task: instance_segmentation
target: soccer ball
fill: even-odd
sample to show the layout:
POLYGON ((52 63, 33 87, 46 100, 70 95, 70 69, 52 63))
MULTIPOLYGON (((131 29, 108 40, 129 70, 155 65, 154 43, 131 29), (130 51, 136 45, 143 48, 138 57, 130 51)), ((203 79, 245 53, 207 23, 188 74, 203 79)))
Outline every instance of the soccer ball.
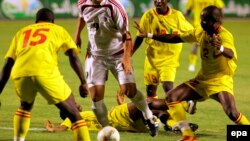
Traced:
POLYGON ((120 141, 120 135, 117 129, 111 126, 107 126, 105 127, 98 132, 97 139, 99 141, 120 141))

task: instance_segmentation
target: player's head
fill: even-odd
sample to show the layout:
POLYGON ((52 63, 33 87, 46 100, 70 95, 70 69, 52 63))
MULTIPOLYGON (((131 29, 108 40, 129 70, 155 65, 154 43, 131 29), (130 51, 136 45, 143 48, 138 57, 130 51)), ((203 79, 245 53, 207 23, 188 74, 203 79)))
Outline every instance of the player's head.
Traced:
POLYGON ((103 1, 101 0, 92 0, 93 3, 97 5, 98 5, 103 1))
POLYGON ((41 21, 49 22, 54 23, 54 14, 50 9, 46 8, 41 8, 36 14, 36 21, 35 22, 37 23, 41 21))
POLYGON ((213 6, 209 6, 205 8, 204 8, 201 13, 201 25, 204 31, 205 30, 207 32, 212 34, 215 33, 222 23, 222 19, 223 15, 221 9, 217 8, 219 7, 213 6))
POLYGON ((170 0, 154 0, 154 4, 157 9, 162 9, 163 7, 163 9, 167 8, 167 4, 168 4, 170 0))

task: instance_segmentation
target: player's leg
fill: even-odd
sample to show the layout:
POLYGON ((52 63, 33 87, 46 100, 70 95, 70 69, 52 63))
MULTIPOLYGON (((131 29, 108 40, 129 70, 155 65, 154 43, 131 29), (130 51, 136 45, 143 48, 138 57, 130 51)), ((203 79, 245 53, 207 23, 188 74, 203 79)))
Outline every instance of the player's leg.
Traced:
POLYGON ((196 67, 195 69, 196 65, 198 56, 197 57, 198 45, 197 43, 194 43, 191 48, 191 51, 189 55, 189 65, 188 70, 192 72, 195 71, 196 67))
POLYGON ((20 106, 15 113, 14 118, 14 141, 24 141, 26 136, 28 132, 30 127, 31 113, 31 112, 36 95, 36 91, 37 92, 34 88, 35 87, 31 79, 31 77, 21 77, 23 78, 15 79, 14 82, 16 93, 20 99, 20 106))
POLYGON ((109 125, 107 114, 108 114, 107 108, 104 102, 104 93, 105 89, 104 85, 97 85, 89 88, 91 94, 92 102, 92 110, 94 113, 98 121, 102 126, 103 127, 107 126, 108 125, 109 125))
POLYGON ((167 104, 169 108, 168 112, 173 119, 173 120, 177 122, 177 125, 182 132, 183 138, 190 138, 194 140, 195 140, 194 134, 189 125, 189 123, 186 119, 186 112, 183 106, 181 101, 192 100, 196 100, 201 98, 201 96, 197 93, 190 87, 187 84, 183 83, 175 88, 169 92, 167 98, 166 97, 167 104))
POLYGON ((78 109, 75 101, 72 94, 67 98, 67 99, 59 103, 55 104, 60 110, 60 111, 68 117, 72 123, 72 127, 71 128, 73 132, 75 140, 78 141, 90 141, 90 138, 88 128, 86 123, 82 118, 78 109))
POLYGON ((136 87, 134 73, 132 69, 131 72, 127 74, 125 72, 122 64, 123 56, 124 55, 116 55, 116 56, 108 61, 109 65, 112 66, 110 69, 115 78, 117 79, 120 85, 120 88, 122 92, 123 93, 133 102, 140 111, 142 111, 144 117, 150 129, 150 134, 151 136, 155 136, 158 132, 158 125, 156 125, 152 111, 149 108, 143 95, 136 87))
POLYGON ((71 128, 73 131, 74 137, 76 141, 90 141, 89 133, 88 130, 87 126, 85 122, 81 117, 75 101, 70 88, 69 87, 63 79, 63 76, 60 75, 56 73, 45 76, 37 76, 33 78, 36 88, 43 97, 47 100, 48 104, 53 104, 57 106, 60 110, 62 112, 70 119, 72 123, 72 127, 71 128))
POLYGON ((222 106, 225 112, 230 119, 237 124, 242 125, 248 125, 250 124, 248 119, 241 113, 239 113, 236 107, 235 100, 233 95, 225 91, 223 91, 218 94, 216 98, 213 98, 216 100, 221 103, 222 106))
POLYGON ((158 98, 157 93, 157 85, 146 85, 146 89, 147 97, 152 98, 158 98))
POLYGON ((159 80, 158 75, 156 71, 151 65, 148 60, 146 56, 144 64, 144 84, 146 85, 146 89, 147 97, 152 98, 158 98, 157 92, 157 88, 159 83, 159 80))
POLYGON ((91 56, 91 55, 87 57, 85 61, 85 70, 87 74, 87 83, 90 91, 92 102, 92 110, 94 113, 99 123, 104 127, 108 125, 109 125, 108 119, 107 116, 107 108, 104 102, 105 82, 108 78, 108 70, 107 66, 109 63, 109 61, 107 61, 107 58, 98 56, 91 56))
POLYGON ((128 83, 120 85, 122 91, 124 91, 125 95, 131 100, 142 113, 150 130, 150 135, 152 136, 156 136, 158 132, 158 126, 155 121, 155 119, 152 112, 149 108, 143 95, 140 91, 136 89, 136 84, 134 83, 128 83))

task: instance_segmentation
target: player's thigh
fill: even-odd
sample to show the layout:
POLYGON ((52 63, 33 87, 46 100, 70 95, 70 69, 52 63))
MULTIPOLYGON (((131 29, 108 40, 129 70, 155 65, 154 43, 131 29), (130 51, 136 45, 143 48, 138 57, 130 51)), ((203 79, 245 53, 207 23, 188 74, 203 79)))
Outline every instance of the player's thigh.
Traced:
POLYGON ((106 80, 108 79, 108 72, 107 59, 104 57, 102 57, 90 56, 86 58, 85 63, 86 80, 89 88, 90 87, 97 85, 104 85, 106 80))
POLYGON ((47 101, 50 104, 56 104, 64 101, 70 96, 71 92, 71 90, 64 80, 62 75, 58 74, 51 74, 53 75, 45 76, 37 76, 36 79, 37 88, 38 90, 41 94, 47 101))
POLYGON ((30 103, 34 102, 35 98, 37 94, 37 90, 35 89, 35 85, 33 80, 32 77, 20 77, 18 78, 17 78, 13 80, 16 93, 18 97, 19 97, 21 101, 24 101, 30 103))
MULTIPOLYGON (((116 55, 114 56, 110 56, 107 63, 108 64, 111 71, 114 76, 117 80, 120 85, 130 83, 135 83, 134 72, 133 70, 127 74, 125 73, 122 61, 123 57, 123 55, 116 55)), ((130 59, 131 63, 132 65, 132 62, 130 59)))
POLYGON ((144 67, 144 84, 147 85, 158 85, 159 83, 159 75, 156 69, 152 67, 148 60, 146 59, 145 58, 144 67))

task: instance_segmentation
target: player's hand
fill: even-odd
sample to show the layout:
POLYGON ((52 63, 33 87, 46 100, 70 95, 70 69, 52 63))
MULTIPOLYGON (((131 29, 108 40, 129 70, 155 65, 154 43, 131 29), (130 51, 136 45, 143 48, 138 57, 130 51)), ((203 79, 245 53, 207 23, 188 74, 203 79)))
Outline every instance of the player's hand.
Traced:
POLYGON ((118 105, 120 105, 124 103, 125 103, 125 94, 121 91, 123 90, 119 90, 118 92, 117 90, 117 95, 116 96, 118 105))
POLYGON ((86 98, 88 95, 88 88, 86 83, 82 84, 79 86, 79 91, 80 95, 82 98, 86 98))
POLYGON ((75 37, 75 42, 78 48, 81 48, 82 41, 80 37, 76 36, 78 37, 75 37))
POLYGON ((54 127, 55 127, 53 123, 49 120, 48 121, 44 123, 44 127, 48 130, 46 131, 53 132, 54 132, 54 127))
POLYGON ((220 37, 215 34, 213 34, 211 41, 210 39, 210 44, 218 50, 219 50, 222 44, 220 37))
POLYGON ((133 26, 139 31, 140 35, 138 36, 145 38, 147 37, 147 33, 143 30, 141 28, 139 24, 135 21, 134 22, 135 25, 133 26))

